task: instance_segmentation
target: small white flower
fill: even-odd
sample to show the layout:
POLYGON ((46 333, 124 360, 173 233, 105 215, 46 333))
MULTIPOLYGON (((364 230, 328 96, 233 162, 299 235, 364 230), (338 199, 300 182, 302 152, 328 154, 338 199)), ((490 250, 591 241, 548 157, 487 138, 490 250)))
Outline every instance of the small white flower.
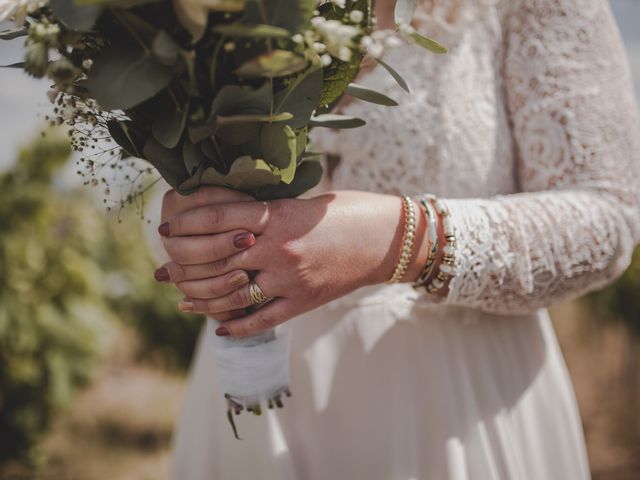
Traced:
POLYGON ((325 67, 329 66, 332 62, 332 57, 328 53, 324 53, 320 58, 322 65, 325 67))
POLYGON ((349 17, 352 22, 357 23, 361 23, 364 19, 364 14, 362 11, 358 10, 354 10, 349 13, 349 17))
POLYGON ((340 8, 345 8, 346 6, 346 0, 331 0, 332 3, 336 6, 340 8))
POLYGON ((383 43, 374 39, 369 36, 363 38, 361 44, 367 53, 369 55, 374 58, 381 58, 384 53, 384 47, 383 43))
POLYGON ((351 59, 352 53, 351 49, 345 46, 343 46, 339 48, 338 54, 338 58, 343 61, 350 61, 351 59))
POLYGON ((398 47, 402 45, 402 42, 397 36, 391 35, 385 39, 385 46, 390 49, 398 47))
POLYGON ((325 53, 326 51, 326 45, 320 42, 314 42, 312 46, 316 53, 321 54, 325 53))
POLYGON ((304 42, 304 39, 302 35, 298 33, 298 34, 293 35, 292 40, 295 44, 296 43, 300 44, 304 42))
POLYGON ((321 16, 316 16, 312 18, 311 18, 310 22, 312 26, 317 28, 319 28, 318 27, 328 21, 323 17, 321 16))

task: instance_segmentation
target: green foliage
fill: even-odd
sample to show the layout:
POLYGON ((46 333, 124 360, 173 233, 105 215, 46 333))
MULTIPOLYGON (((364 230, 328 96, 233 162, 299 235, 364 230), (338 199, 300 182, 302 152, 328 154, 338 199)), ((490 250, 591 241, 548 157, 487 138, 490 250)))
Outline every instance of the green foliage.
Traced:
POLYGON ((604 289, 590 294, 585 298, 603 318, 613 321, 621 322, 626 325, 631 332, 640 338, 640 247, 634 253, 631 265, 621 278, 611 285, 604 289))
POLYGON ((121 225, 98 210, 87 190, 68 192, 55 187, 54 175, 68 160, 70 150, 67 138, 50 134, 22 151, 15 167, 0 176, 0 462, 15 458, 28 459, 39 434, 46 430, 55 411, 69 403, 75 390, 88 381, 118 322, 134 325, 141 334, 141 355, 174 367, 184 367, 189 361, 201 319, 178 315, 174 309, 180 295, 169 285, 159 285, 152 276, 154 266, 137 220, 130 219, 127 226, 121 225))
POLYGON ((91 259, 91 253, 99 240, 100 225, 88 204, 66 197, 50 187, 51 174, 69 157, 68 142, 58 139, 38 141, 30 150, 23 151, 16 167, 0 178, 0 461, 27 453, 36 435, 46 427, 54 410, 68 403, 75 388, 88 380, 100 350, 101 340, 108 331, 109 312, 100 292, 102 273, 91 259))

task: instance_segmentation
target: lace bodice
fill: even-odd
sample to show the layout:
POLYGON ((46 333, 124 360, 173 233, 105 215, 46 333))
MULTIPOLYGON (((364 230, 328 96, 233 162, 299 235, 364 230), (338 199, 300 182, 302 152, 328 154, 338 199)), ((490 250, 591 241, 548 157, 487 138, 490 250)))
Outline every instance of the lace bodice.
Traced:
POLYGON ((365 118, 368 124, 358 131, 315 131, 315 141, 324 150, 342 156, 333 176, 333 188, 415 195, 431 191, 447 201, 458 236, 459 250, 455 276, 447 298, 430 300, 497 313, 525 313, 608 282, 624 271, 640 235, 640 129, 626 58, 608 3, 600 0, 524 0, 520 1, 440 0, 432 11, 418 10, 416 28, 446 44, 450 53, 439 57, 412 46, 404 46, 388 53, 386 60, 407 78, 413 93, 405 95, 383 69, 375 69, 360 81, 398 99, 401 105, 392 109, 356 102, 344 107, 347 113, 365 118))

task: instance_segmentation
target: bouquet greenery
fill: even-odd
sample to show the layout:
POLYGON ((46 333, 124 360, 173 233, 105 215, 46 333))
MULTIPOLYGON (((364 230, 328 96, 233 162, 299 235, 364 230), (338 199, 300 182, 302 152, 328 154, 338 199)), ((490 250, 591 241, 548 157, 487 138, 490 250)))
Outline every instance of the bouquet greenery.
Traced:
MULTIPOLYGON (((259 200, 296 196, 317 184, 322 171, 316 155, 308 147, 308 132, 311 127, 352 128, 365 124, 361 119, 329 113, 344 94, 387 106, 397 104, 387 96, 352 83, 366 54, 373 55, 406 90, 408 86, 395 70, 379 59, 399 34, 441 54, 445 48, 414 31, 409 24, 416 1, 400 0, 396 11, 399 27, 396 32, 371 32, 374 24, 371 0, 334 0, 315 3, 311 0, 80 0, 0 0, 0 21, 11 16, 18 24, 16 29, 0 33, 2 40, 26 35, 25 61, 11 65, 38 77, 47 76, 55 83, 50 95, 56 106, 52 122, 70 124, 76 150, 84 150, 87 182, 98 183, 107 164, 116 169, 119 161, 130 156, 148 160, 171 186, 186 194, 203 184, 220 185, 249 192, 259 200), (114 139, 122 149, 104 148, 103 139, 114 139)), ((129 179, 140 188, 147 169, 139 169, 139 175, 129 179)))
MULTIPOLYGON (((46 76, 55 83, 49 97, 55 105, 52 123, 69 124, 75 150, 81 150, 87 184, 108 183, 104 175, 105 167, 121 170, 125 164, 137 173, 123 176, 132 186, 128 201, 145 191, 144 180, 153 168, 139 168, 133 157, 147 160, 173 188, 186 195, 202 185, 217 185, 245 191, 258 199, 292 198, 314 187, 323 175, 318 156, 309 146, 308 133, 313 127, 352 128, 365 124, 363 119, 330 113, 344 95, 385 106, 398 105, 394 100, 383 94, 353 83, 367 54, 374 59, 407 91, 407 84, 393 68, 381 60, 386 49, 406 40, 442 54, 444 47, 418 33, 409 25, 418 0, 398 0, 395 9, 397 30, 374 30, 372 0, 172 0, 47 0, 0 0, 0 21, 12 17, 18 28, 0 33, 4 40, 26 35, 25 61, 12 65, 40 78, 46 76), (113 139, 119 147, 104 146, 113 139)), ((259 414, 261 401, 280 406, 280 394, 288 392, 288 336, 269 332, 246 340, 218 339, 217 351, 231 411, 245 408, 259 414)))

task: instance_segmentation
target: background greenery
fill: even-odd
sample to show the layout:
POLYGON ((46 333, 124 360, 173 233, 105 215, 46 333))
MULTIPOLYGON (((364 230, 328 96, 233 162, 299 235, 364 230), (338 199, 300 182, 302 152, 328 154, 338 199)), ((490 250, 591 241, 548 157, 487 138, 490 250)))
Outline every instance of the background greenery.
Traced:
POLYGON ((90 379, 98 361, 113 338, 119 323, 135 326, 141 338, 137 352, 138 357, 172 368, 185 368, 190 358, 200 320, 192 316, 180 316, 174 307, 180 296, 172 287, 154 282, 152 275, 154 267, 139 218, 126 218, 122 225, 98 209, 89 189, 66 190, 56 187, 56 174, 69 161, 70 150, 67 138, 53 131, 22 150, 14 167, 0 177, 0 462, 17 458, 32 464, 37 461, 32 448, 40 433, 47 429, 54 414, 72 400, 74 391, 90 379))

